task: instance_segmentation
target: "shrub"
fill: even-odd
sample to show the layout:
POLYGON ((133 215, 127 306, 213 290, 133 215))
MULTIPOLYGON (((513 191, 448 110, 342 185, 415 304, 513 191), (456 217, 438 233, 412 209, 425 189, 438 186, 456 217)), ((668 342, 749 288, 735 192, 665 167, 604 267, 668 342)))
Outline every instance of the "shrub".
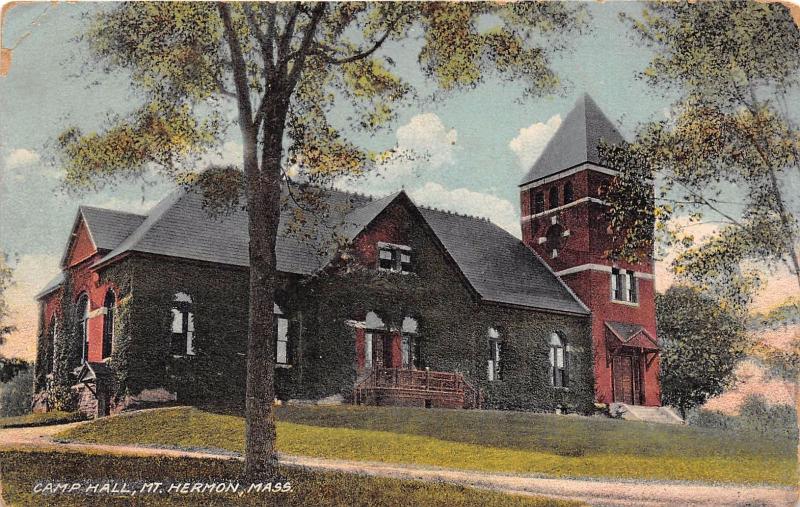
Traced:
POLYGON ((739 416, 727 415, 720 412, 702 409, 697 410, 687 416, 687 423, 696 426, 722 429, 732 431, 752 431, 774 436, 778 436, 791 439, 798 438, 795 408, 789 405, 769 405, 762 395, 749 395, 740 408, 739 416))
POLYGON ((33 386, 34 378, 32 369, 31 368, 21 370, 7 382, 0 385, 0 417, 6 417, 23 415, 31 411, 31 406, 33 394, 33 386))

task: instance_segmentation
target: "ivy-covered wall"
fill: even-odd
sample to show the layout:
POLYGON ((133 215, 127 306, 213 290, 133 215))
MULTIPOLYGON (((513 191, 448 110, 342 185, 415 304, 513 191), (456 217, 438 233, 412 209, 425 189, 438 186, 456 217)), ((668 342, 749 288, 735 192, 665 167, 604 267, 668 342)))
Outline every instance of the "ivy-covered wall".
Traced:
MULTIPOLYGON (((350 395, 357 377, 354 321, 363 321, 368 311, 375 312, 389 329, 400 329, 405 316, 416 319, 423 362, 433 371, 459 371, 484 392, 486 408, 552 410, 558 407, 588 412, 593 401, 590 318, 555 314, 481 302, 416 212, 398 203, 385 210, 336 262, 318 275, 302 278, 283 274, 276 300, 290 322, 289 330, 291 367, 276 367, 276 394, 281 399, 316 399, 337 394, 350 395), (404 274, 376 270, 376 242, 404 243, 412 248, 414 273, 404 274), (565 338, 569 353, 569 389, 554 389, 549 382, 548 335, 555 330, 565 338), (488 328, 499 330, 502 346, 502 380, 487 381, 488 328)), ((146 390, 163 388, 178 395, 179 403, 211 402, 240 404, 244 401, 248 304, 248 273, 246 269, 135 254, 101 271, 98 283, 117 288, 114 340, 110 365, 116 376, 111 390, 114 401, 146 390), (170 349, 173 299, 178 292, 191 296, 194 319, 194 356, 173 357, 170 349)), ((66 379, 80 356, 79 340, 56 338, 56 378, 66 379)), ((62 304, 65 334, 74 329, 72 299, 65 296, 62 304)), ((72 294, 69 276, 62 293, 72 294)))

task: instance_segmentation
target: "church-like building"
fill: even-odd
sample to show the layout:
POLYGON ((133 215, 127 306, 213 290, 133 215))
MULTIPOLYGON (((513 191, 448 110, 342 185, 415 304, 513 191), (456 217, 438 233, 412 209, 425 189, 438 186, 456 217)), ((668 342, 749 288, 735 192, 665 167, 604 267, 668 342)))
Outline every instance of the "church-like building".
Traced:
MULTIPOLYGON (((522 241, 485 219, 418 206, 403 191, 378 199, 331 189, 304 189, 315 194, 318 212, 302 209, 287 187, 276 251, 279 272, 274 311, 275 388, 278 399, 455 408, 488 408, 589 413, 597 403, 660 406, 652 261, 630 264, 608 259, 609 232, 602 193, 617 172, 601 164, 598 145, 625 141, 588 95, 579 100, 520 185, 522 241)), ((221 214, 210 213, 201 193, 179 188, 144 215, 80 206, 61 263, 62 273, 39 293, 40 315, 34 406, 40 411, 73 405, 94 416, 162 403, 243 403, 248 302, 248 252, 247 213, 237 208, 221 214)))

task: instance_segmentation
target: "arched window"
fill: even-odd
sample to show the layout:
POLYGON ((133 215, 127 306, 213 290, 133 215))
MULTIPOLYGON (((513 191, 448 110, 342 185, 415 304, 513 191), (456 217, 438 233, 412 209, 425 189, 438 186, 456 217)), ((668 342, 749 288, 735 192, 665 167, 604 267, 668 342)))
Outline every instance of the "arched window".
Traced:
POLYGON ((551 384, 555 387, 567 387, 568 380, 567 371, 567 366, 568 360, 563 339, 558 333, 553 332, 549 336, 549 357, 551 373, 551 384))
POLYGON ((194 331, 194 325, 192 307, 192 298, 186 293, 180 292, 174 295, 172 311, 173 318, 171 327, 172 333, 170 348, 172 354, 178 356, 195 354, 193 343, 194 331))
POLYGON ((113 341, 116 298, 113 290, 109 289, 104 300, 105 318, 104 316, 103 331, 102 354, 103 359, 111 356, 113 341))
POLYGON ((76 336, 81 343, 82 350, 81 355, 81 363, 85 362, 88 357, 88 350, 89 346, 88 341, 88 333, 89 303, 88 297, 84 292, 79 296, 75 313, 76 336))
POLYGON ((489 355, 487 363, 487 380, 493 381, 501 379, 502 375, 501 363, 502 345, 500 338, 500 333, 494 328, 489 328, 487 334, 489 349, 489 355))
POLYGON ((365 321, 364 362, 365 368, 391 368, 392 362, 391 339, 391 335, 383 321, 375 312, 369 311, 366 316, 365 321))
POLYGON ((545 209, 544 202, 544 196, 543 192, 536 192, 533 198, 532 209, 534 214, 542 213, 545 209))
POLYGON ((548 197, 549 201, 549 208, 551 209, 555 208, 559 206, 559 191, 557 185, 550 188, 548 197))
POLYGON ((572 202, 574 198, 573 186, 571 182, 566 182, 564 186, 563 195, 563 201, 564 205, 572 202))

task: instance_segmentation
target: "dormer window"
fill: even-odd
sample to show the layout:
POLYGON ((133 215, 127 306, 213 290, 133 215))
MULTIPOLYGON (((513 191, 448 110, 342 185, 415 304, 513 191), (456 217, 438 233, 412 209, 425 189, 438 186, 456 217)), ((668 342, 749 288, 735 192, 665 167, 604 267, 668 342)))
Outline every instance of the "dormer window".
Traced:
POLYGON ((399 245, 380 242, 378 246, 379 253, 378 257, 379 269, 387 271, 403 273, 408 273, 412 272, 412 255, 411 248, 405 245, 399 245))

